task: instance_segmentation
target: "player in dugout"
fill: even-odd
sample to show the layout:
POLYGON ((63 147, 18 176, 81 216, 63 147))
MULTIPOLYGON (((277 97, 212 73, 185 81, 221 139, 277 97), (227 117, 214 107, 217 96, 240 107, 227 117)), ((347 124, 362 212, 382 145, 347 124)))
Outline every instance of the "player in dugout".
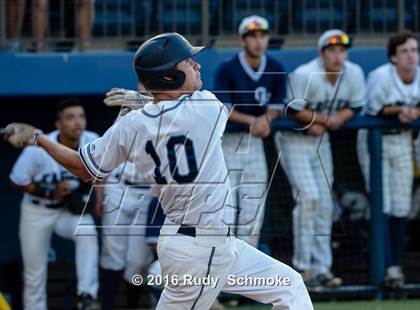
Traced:
MULTIPOLYGON (((405 281, 405 277, 402 267, 402 260, 404 251, 406 223, 408 215, 412 206, 413 170, 413 139, 411 130, 398 128, 387 128, 382 130, 383 160, 382 164, 383 184, 383 213, 387 216, 384 227, 385 243, 385 262, 386 266, 385 281, 385 286, 392 289, 399 289, 403 287, 405 281)), ((397 120, 402 123, 408 123, 420 118, 419 104, 420 100, 420 79, 418 37, 410 32, 403 32, 389 38, 388 47, 388 56, 389 62, 373 70, 368 77, 368 90, 367 94, 368 102, 362 112, 367 115, 397 120)), ((367 186, 369 183, 369 158, 367 148, 367 130, 359 130, 358 147, 359 158, 367 186)))
MULTIPOLYGON (((61 237, 73 240, 75 244, 75 254, 77 281, 77 309, 84 310, 92 310, 99 309, 99 305, 96 300, 99 286, 98 279, 98 239, 92 215, 86 210, 84 206, 92 206, 93 202, 90 192, 91 184, 56 161, 44 149, 34 146, 29 146, 22 151, 11 172, 10 179, 14 187, 24 191, 21 207, 19 234, 24 270, 24 309, 47 310, 47 296, 46 298, 48 255, 52 234, 55 233, 61 237)), ((86 118, 84 109, 80 101, 75 98, 67 98, 59 102, 57 109, 56 129, 44 137, 65 148, 76 151, 80 146, 93 141, 99 136, 95 133, 86 130, 86 118)), ((101 204, 102 192, 98 187, 96 204, 101 204)))
POLYGON ((276 132, 275 139, 277 149, 283 153, 281 162, 294 192, 296 198, 295 207, 293 211, 293 242, 294 246, 293 261, 294 266, 301 273, 309 290, 317 290, 321 287, 336 287, 341 285, 342 280, 331 272, 332 262, 331 236, 334 207, 334 202, 331 190, 333 182, 333 161, 328 131, 338 129, 360 112, 361 108, 365 103, 365 82, 363 73, 360 66, 348 60, 348 54, 347 50, 350 46, 350 40, 347 34, 337 28, 323 32, 318 41, 319 56, 311 61, 298 67, 290 74, 288 92, 288 102, 285 106, 285 113, 289 116, 306 124, 301 130, 293 130, 281 132, 276 132))
POLYGON ((265 201, 268 189, 268 172, 263 140, 271 134, 271 122, 279 116, 286 91, 286 75, 283 66, 272 57, 266 54, 269 41, 269 24, 265 18, 254 15, 243 19, 239 26, 238 32, 243 49, 229 60, 220 65, 216 72, 214 81, 217 98, 230 109, 229 122, 246 125, 247 130, 246 134, 242 131, 224 133, 223 149, 227 167, 231 171, 229 175, 233 193, 234 205, 227 214, 226 222, 234 227, 236 236, 257 248, 264 218, 265 210, 265 201))

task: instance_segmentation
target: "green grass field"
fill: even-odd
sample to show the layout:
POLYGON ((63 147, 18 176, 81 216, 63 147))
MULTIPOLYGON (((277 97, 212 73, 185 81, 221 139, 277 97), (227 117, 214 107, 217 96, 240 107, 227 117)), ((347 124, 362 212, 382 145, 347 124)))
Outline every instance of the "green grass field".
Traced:
MULTIPOLYGON (((315 310, 420 310, 420 299, 414 299, 412 300, 398 300, 376 301, 354 301, 332 302, 319 302, 314 304, 315 310)), ((227 308, 229 309, 248 310, 267 310, 272 308, 269 306, 246 306, 242 307, 227 308)))

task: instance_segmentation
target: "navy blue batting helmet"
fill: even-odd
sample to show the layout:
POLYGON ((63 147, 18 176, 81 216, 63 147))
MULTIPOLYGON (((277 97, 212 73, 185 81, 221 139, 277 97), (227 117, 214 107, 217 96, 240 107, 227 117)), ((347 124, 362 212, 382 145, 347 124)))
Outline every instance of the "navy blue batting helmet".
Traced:
POLYGON ((183 36, 177 33, 164 33, 148 40, 141 45, 137 51, 134 58, 134 65, 139 81, 144 85, 147 90, 174 90, 180 88, 183 84, 186 78, 185 73, 175 68, 176 64, 195 55, 204 49, 204 46, 196 47, 192 46, 183 36))

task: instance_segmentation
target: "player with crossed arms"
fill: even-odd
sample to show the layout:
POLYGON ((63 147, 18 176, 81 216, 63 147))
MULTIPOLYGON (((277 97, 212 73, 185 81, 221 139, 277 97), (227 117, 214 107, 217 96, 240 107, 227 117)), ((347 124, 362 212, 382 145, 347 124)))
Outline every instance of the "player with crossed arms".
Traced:
POLYGON ((177 33, 168 33, 151 38, 141 45, 135 56, 135 66, 140 82, 154 95, 154 102, 146 104, 143 108, 129 114, 114 125, 100 138, 80 148, 78 152, 53 142, 39 130, 29 125, 14 123, 7 126, 6 140, 19 148, 33 143, 42 147, 61 164, 83 179, 104 179, 114 168, 127 159, 133 162, 146 178, 154 181, 153 192, 159 198, 166 217, 158 242, 158 253, 163 275, 170 279, 161 295, 157 309, 209 309, 220 291, 240 294, 263 303, 273 304, 273 309, 314 309, 301 275, 288 266, 266 255, 230 234, 230 228, 223 222, 224 206, 230 201, 230 186, 224 161, 221 142, 228 116, 223 104, 210 92, 201 90, 200 65, 191 58, 205 47, 192 47, 187 40, 177 33), (235 279, 246 277, 252 279, 287 278, 291 280, 274 285, 238 285, 232 282, 228 283, 228 277, 235 279), (184 277, 189 275, 199 280, 207 276, 217 281, 217 286, 196 285, 183 282, 184 277), (171 281, 177 278, 180 282, 171 281))
POLYGON ((238 32, 243 49, 229 60, 221 64, 215 75, 215 88, 218 92, 215 96, 230 109, 229 122, 245 125, 247 130, 243 132, 231 132, 225 133, 223 141, 224 156, 227 167, 231 172, 229 176, 233 191, 234 205, 229 215, 234 219, 226 219, 235 227, 235 235, 255 247, 258 246, 261 228, 263 224, 268 186, 268 172, 263 140, 271 134, 271 122, 280 115, 281 105, 285 96, 286 77, 284 68, 278 61, 266 53, 269 40, 269 24, 265 18, 254 15, 243 19, 239 26, 238 32))
MULTIPOLYGON (((390 288, 402 288, 405 279, 402 267, 402 258, 404 251, 404 243, 406 220, 412 205, 413 167, 413 150, 412 131, 394 128, 382 130, 383 160, 382 168, 383 176, 383 213, 387 216, 384 227, 385 241, 385 254, 386 266, 385 285, 390 288)), ((398 34, 390 38, 388 44, 388 54, 389 62, 373 70, 368 77, 368 102, 362 112, 367 115, 398 120, 403 123, 412 122, 420 117, 420 83, 419 52, 417 37, 409 32, 398 34)), ((367 154, 367 130, 360 130, 358 138, 358 153, 367 186, 369 183, 369 158, 367 154)))

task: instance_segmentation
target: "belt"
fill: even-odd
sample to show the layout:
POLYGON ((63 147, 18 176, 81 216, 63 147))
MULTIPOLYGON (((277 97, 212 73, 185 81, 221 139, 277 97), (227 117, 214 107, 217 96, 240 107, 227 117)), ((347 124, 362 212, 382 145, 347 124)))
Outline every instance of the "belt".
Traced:
MULTIPOLYGON (((179 228, 177 232, 177 233, 193 237, 196 237, 196 227, 191 226, 182 224, 179 228)), ((230 228, 229 226, 228 231, 226 236, 229 236, 230 234, 230 228)))
POLYGON ((49 204, 45 204, 38 200, 34 199, 33 199, 30 201, 34 204, 38 205, 42 205, 48 208, 54 209, 64 207, 64 202, 61 202, 49 204))
POLYGON ((402 133, 403 131, 401 129, 393 128, 386 128, 382 130, 382 134, 385 135, 397 135, 402 133))
POLYGON ((149 189, 150 187, 151 186, 143 185, 135 185, 138 183, 127 181, 129 180, 125 180, 124 183, 125 185, 130 186, 135 188, 144 189, 149 189))

